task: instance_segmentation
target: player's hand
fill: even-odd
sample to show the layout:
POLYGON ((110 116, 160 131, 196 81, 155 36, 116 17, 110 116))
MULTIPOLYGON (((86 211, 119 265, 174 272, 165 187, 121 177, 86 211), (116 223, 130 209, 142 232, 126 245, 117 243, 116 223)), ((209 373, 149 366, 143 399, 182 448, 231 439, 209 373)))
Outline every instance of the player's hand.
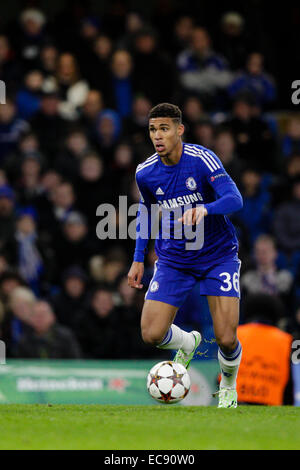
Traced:
POLYGON ((142 262, 137 262, 133 261, 132 265, 128 274, 128 285, 133 288, 141 289, 143 286, 141 283, 142 278, 144 273, 144 263, 142 262))
POLYGON ((202 204, 201 206, 194 208, 189 209, 184 213, 182 217, 177 220, 181 222, 186 225, 190 225, 199 224, 203 217, 207 215, 207 210, 202 204))

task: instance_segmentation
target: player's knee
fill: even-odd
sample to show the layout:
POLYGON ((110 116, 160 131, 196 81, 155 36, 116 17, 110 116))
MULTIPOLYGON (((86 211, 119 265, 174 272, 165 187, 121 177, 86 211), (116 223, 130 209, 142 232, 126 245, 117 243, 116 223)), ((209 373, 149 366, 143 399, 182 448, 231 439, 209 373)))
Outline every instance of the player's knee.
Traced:
POLYGON ((142 329, 142 338, 145 343, 148 344, 155 346, 159 345, 162 342, 163 336, 161 333, 154 330, 148 329, 142 329))
POLYGON ((229 353, 235 349, 237 342, 237 337, 235 333, 225 333, 227 334, 219 335, 216 339, 217 343, 221 350, 225 352, 229 353))

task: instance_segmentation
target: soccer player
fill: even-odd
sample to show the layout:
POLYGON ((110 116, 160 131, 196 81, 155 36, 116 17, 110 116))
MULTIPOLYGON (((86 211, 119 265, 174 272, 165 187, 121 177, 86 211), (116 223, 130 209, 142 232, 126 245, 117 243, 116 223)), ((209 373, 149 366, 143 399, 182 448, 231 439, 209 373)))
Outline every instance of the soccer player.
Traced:
POLYGON ((242 198, 234 182, 226 172, 217 156, 211 151, 199 145, 184 143, 182 139, 184 132, 181 110, 176 106, 168 103, 162 103, 154 107, 149 114, 149 133, 156 152, 136 168, 136 181, 141 195, 137 228, 137 237, 133 263, 128 274, 128 282, 131 287, 139 289, 143 287, 141 283, 144 271, 144 257, 151 232, 150 228, 153 223, 153 211, 151 217, 151 207, 154 203, 161 208, 162 220, 155 244, 155 248, 158 259, 155 265, 154 274, 145 297, 141 320, 141 329, 143 340, 160 348, 178 350, 174 361, 183 364, 187 369, 201 340, 201 335, 198 331, 186 332, 173 324, 177 311, 195 285, 199 280, 199 295, 206 295, 212 317, 215 335, 219 347, 218 356, 221 372, 220 388, 218 392, 220 408, 237 407, 236 379, 241 358, 242 350, 236 334, 239 318, 239 279, 240 261, 238 257, 238 243, 233 226, 226 215, 242 208, 242 198), (197 235, 196 228, 203 227, 203 243, 193 244, 193 238, 186 230, 194 230, 194 239, 197 235), (142 229, 147 223, 149 228, 144 234, 142 229), (183 236, 178 236, 179 228, 183 236))

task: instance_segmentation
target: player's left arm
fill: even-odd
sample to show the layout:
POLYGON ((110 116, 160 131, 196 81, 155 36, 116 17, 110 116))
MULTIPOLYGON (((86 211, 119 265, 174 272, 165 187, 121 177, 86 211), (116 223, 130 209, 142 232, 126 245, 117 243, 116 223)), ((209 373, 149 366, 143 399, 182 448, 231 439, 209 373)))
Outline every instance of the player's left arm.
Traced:
POLYGON ((224 215, 230 214, 243 208, 243 201, 242 196, 235 183, 226 171, 218 157, 213 152, 209 151, 209 153, 214 159, 218 167, 215 171, 206 174, 206 178, 211 187, 212 187, 219 198, 214 201, 204 205, 207 213, 213 215, 217 214, 224 215))
POLYGON ((243 199, 235 183, 226 171, 218 157, 211 151, 206 150, 202 157, 198 159, 201 166, 201 172, 215 192, 218 197, 215 201, 190 209, 184 213, 182 218, 178 220, 188 225, 197 224, 207 215, 217 215, 215 214, 226 215, 238 211, 243 207, 243 199))

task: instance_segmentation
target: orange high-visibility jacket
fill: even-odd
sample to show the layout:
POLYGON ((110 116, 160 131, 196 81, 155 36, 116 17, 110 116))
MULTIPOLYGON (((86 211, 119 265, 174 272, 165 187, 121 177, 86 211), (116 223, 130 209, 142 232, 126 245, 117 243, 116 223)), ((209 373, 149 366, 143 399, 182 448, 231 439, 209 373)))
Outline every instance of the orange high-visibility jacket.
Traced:
POLYGON ((238 337, 243 347, 242 357, 237 380, 237 390, 239 402, 257 403, 268 405, 282 405, 285 388, 289 379, 292 336, 273 326, 257 323, 249 323, 238 327, 238 337))

